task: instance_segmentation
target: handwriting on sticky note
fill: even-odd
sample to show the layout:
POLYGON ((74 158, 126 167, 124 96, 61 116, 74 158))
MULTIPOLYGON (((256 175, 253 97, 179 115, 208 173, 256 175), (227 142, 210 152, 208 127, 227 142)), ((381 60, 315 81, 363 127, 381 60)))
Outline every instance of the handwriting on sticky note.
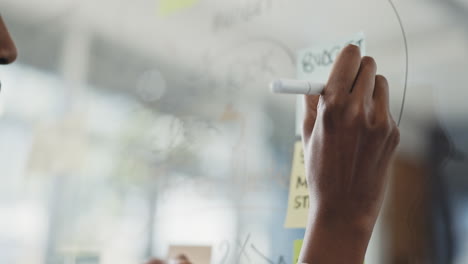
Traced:
POLYGON ((364 34, 361 32, 346 40, 326 45, 321 45, 308 48, 299 51, 297 63, 298 77, 300 79, 309 80, 319 82, 326 82, 334 62, 339 53, 346 45, 351 44, 357 45, 360 49, 363 56, 364 54, 366 44, 364 34))
POLYGON ((187 8, 199 1, 197 0, 160 0, 158 13, 161 15, 165 16, 173 13, 185 8, 187 8))
POLYGON ((288 206, 286 219, 285 224, 285 228, 305 228, 307 221, 307 217, 311 203, 309 196, 306 177, 304 162, 304 155, 303 150, 302 143, 303 142, 299 141, 295 143, 294 149, 293 162, 291 173, 289 192, 288 206))

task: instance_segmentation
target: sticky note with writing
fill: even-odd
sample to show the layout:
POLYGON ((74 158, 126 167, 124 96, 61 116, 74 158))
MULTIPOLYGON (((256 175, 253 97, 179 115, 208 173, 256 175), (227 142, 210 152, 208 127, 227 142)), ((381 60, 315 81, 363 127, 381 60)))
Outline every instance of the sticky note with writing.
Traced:
POLYGON ((295 142, 292 168, 291 172, 289 193, 288 206, 285 224, 285 228, 303 228, 306 226, 309 209, 311 202, 309 198, 309 194, 307 184, 304 162, 304 157, 302 141, 295 142))
POLYGON ((303 240, 296 240, 294 241, 293 250, 293 262, 291 263, 295 264, 298 263, 299 259, 299 257, 303 242, 303 240))
POLYGON ((163 16, 168 15, 185 8, 192 6, 194 4, 200 0, 160 0, 158 13, 163 16))
MULTIPOLYGON (((353 44, 359 46, 361 51, 361 55, 365 56, 366 45, 364 33, 362 32, 356 34, 352 37, 338 42, 325 45, 320 45, 304 49, 298 52, 297 57, 297 78, 301 80, 307 80, 319 83, 326 83, 332 68, 334 62, 337 56, 342 49, 344 47, 349 44, 353 44)), ((304 119, 304 111, 303 96, 297 96, 296 123, 296 134, 301 136, 302 130, 302 122, 304 119)))

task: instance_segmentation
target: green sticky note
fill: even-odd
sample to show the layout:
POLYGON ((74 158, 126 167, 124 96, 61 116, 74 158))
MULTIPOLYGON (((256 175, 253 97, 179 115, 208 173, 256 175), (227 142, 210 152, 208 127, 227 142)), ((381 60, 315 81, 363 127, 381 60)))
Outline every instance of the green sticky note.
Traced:
POLYGON ((160 0, 159 7, 159 14, 165 16, 173 13, 185 8, 187 8, 193 5, 200 0, 160 0))
POLYGON ((303 242, 303 240, 296 240, 294 241, 293 252, 293 262, 291 263, 295 264, 299 262, 298 261, 299 257, 303 242))

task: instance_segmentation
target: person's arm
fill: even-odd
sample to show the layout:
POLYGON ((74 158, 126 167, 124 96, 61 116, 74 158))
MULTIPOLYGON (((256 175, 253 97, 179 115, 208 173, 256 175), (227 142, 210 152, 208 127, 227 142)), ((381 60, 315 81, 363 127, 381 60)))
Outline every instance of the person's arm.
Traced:
POLYGON ((299 262, 313 264, 362 264, 365 254, 382 202, 387 180, 386 172, 393 153, 399 142, 399 131, 389 111, 389 100, 388 83, 384 77, 376 74, 376 62, 370 57, 361 58, 358 46, 348 45, 338 56, 326 87, 321 96, 306 96, 306 117, 304 123, 303 140, 309 191, 318 205, 311 210, 299 262))

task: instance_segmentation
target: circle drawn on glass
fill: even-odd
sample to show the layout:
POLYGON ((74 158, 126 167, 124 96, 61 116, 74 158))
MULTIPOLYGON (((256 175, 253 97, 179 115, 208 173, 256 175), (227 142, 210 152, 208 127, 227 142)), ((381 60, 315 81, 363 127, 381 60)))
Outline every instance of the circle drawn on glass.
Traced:
POLYGON ((391 5, 393 12, 394 12, 399 24, 401 31, 403 39, 405 51, 405 72, 404 83, 403 96, 400 108, 400 111, 397 123, 399 127, 403 116, 406 98, 407 87, 408 79, 408 68, 409 64, 408 45, 407 38, 405 29, 400 15, 395 5, 392 0, 387 0, 390 5, 391 5))

